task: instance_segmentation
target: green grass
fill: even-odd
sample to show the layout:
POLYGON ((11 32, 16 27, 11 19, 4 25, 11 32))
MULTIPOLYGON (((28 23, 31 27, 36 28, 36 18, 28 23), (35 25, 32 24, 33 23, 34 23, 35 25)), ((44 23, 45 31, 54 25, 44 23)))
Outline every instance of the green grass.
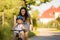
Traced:
POLYGON ((51 32, 60 32, 60 30, 51 30, 51 32))
POLYGON ((34 33, 30 31, 28 35, 29 38, 35 36, 35 34, 34 33))
POLYGON ((29 35, 29 37, 32 37, 37 35, 38 34, 40 33, 36 30, 35 29, 32 33, 30 30, 29 35))
POLYGON ((34 33, 35 35, 39 34, 39 32, 35 30, 34 33))

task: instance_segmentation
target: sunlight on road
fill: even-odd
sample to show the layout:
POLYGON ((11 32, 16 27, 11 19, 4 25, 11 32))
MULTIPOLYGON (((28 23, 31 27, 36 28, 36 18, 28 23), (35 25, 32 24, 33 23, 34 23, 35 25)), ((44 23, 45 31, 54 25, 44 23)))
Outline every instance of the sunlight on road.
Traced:
POLYGON ((60 32, 53 32, 49 30, 55 30, 57 29, 52 29, 48 28, 50 29, 46 28, 42 28, 37 30, 41 33, 29 39, 34 40, 60 40, 60 32))

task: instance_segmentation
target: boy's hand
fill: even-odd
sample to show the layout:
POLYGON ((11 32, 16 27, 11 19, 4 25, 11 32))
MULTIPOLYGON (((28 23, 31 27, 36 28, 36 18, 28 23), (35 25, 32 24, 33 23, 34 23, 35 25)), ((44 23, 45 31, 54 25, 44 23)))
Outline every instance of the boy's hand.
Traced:
POLYGON ((26 29, 23 25, 22 29, 26 29))

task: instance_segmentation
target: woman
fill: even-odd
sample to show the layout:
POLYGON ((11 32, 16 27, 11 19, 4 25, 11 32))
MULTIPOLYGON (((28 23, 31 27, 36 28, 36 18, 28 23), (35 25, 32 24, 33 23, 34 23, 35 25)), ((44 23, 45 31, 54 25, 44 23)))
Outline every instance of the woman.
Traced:
POLYGON ((32 26, 31 27, 33 30, 33 24, 32 19, 30 15, 25 7, 23 7, 19 10, 21 11, 19 12, 18 16, 22 16, 24 20, 23 23, 24 27, 26 28, 25 32, 22 33, 22 39, 25 40, 25 39, 28 40, 28 34, 30 26, 31 24, 32 26))

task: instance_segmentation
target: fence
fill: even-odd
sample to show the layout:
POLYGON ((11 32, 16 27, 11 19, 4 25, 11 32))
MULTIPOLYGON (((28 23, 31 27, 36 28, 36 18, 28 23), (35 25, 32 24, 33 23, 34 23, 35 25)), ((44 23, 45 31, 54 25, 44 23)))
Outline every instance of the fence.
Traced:
MULTIPOLYGON (((5 20, 4 16, 5 16, 3 11, 2 13, 1 11, 0 15, 1 13, 0 18, 0 25, 4 26, 4 18, 5 20)), ((14 15, 14 26, 16 23, 16 15, 14 15)))

